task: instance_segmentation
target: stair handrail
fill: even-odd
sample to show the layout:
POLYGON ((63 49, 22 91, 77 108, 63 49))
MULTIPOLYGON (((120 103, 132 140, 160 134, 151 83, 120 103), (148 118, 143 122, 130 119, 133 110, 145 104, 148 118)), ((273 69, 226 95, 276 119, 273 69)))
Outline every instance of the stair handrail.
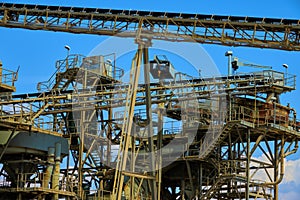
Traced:
POLYGON ((86 57, 80 54, 70 54, 72 55, 68 55, 65 59, 57 60, 55 65, 56 69, 56 70, 52 75, 47 81, 39 82, 37 85, 37 90, 40 91, 47 90, 45 91, 50 91, 55 83, 56 81, 56 77, 57 73, 63 72, 67 69, 78 67, 80 67, 82 63, 83 58, 85 58, 86 57), (44 87, 46 88, 43 88, 44 87))

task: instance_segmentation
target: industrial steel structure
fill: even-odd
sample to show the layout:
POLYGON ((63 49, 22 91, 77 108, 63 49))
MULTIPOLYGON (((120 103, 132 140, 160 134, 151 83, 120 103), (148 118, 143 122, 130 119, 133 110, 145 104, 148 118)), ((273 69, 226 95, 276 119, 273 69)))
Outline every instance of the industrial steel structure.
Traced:
MULTIPOLYGON (((38 83, 38 92, 26 94, 13 94, 15 90, 14 83, 17 79, 17 72, 1 69, 0 100, 1 112, 0 118, 1 148, 0 199, 175 199, 278 199, 278 186, 284 176, 284 162, 286 157, 298 150, 299 124, 296 119, 296 111, 291 107, 280 104, 280 95, 296 89, 296 76, 266 68, 257 72, 213 77, 192 77, 175 70, 168 58, 155 56, 152 61, 148 54, 151 41, 157 39, 178 42, 187 42, 192 41, 233 46, 244 46, 290 50, 300 50, 300 20, 224 16, 142 11, 14 4, 2 3, 0 10, 0 26, 14 28, 23 28, 35 30, 45 30, 127 37, 133 37, 139 46, 133 59, 128 82, 123 82, 124 70, 116 65, 115 54, 94 56, 70 55, 56 62, 56 72, 47 81, 38 83), (144 83, 138 83, 142 67, 144 75, 144 83), (157 82, 149 82, 155 78, 157 82)), ((229 62, 235 70, 240 63, 229 56, 229 62)))

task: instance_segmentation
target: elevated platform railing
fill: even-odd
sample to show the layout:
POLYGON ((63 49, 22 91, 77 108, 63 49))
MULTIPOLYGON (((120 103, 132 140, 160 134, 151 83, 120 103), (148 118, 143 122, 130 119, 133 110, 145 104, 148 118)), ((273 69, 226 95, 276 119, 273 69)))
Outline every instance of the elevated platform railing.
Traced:
POLYGON ((111 195, 112 191, 107 190, 103 189, 98 189, 100 190, 92 190, 86 191, 84 192, 89 193, 88 195, 88 199, 91 200, 99 200, 97 199, 106 200, 110 200, 112 199, 111 195))
POLYGON ((106 77, 115 80, 120 80, 123 75, 124 75, 124 71, 123 69, 116 66, 116 54, 114 53, 110 53, 112 54, 102 55, 93 56, 85 57, 83 60, 82 67, 87 70, 91 72, 93 72, 104 77, 106 77))
MULTIPOLYGON (((208 184, 203 186, 202 187, 203 194, 200 199, 203 200, 214 198, 224 198, 228 197, 232 198, 236 195, 236 198, 246 195, 247 184, 246 177, 247 176, 235 174, 229 173, 231 174, 221 174, 216 177, 214 177, 212 182, 208 182, 208 184), (236 187, 231 188, 231 193, 228 193, 228 185, 233 185, 236 187)), ((249 190, 250 196, 255 198, 255 199, 259 198, 268 199, 272 197, 273 191, 273 187, 271 186, 264 185, 263 181, 251 179, 249 185, 249 190)))
POLYGON ((276 124, 284 127, 289 128, 292 130, 297 130, 297 122, 295 118, 296 117, 290 116, 290 110, 284 109, 274 108, 268 108, 261 110, 256 110, 256 111, 251 108, 250 108, 243 106, 238 106, 240 107, 236 107, 231 110, 231 116, 230 120, 235 121, 242 121, 250 123, 254 126, 258 126, 257 127, 265 125, 276 124))
POLYGON ((76 54, 74 55, 69 55, 64 59, 56 61, 56 65, 55 63, 56 70, 48 80, 43 82, 39 82, 37 86, 38 91, 50 91, 55 84, 57 80, 56 79, 58 73, 62 73, 69 69, 79 68, 80 67, 85 56, 76 54))
POLYGON ((243 73, 245 72, 240 72, 231 76, 226 77, 233 82, 231 83, 235 83, 235 81, 241 84, 238 84, 239 87, 244 86, 254 86, 254 84, 259 85, 274 85, 286 88, 286 87, 290 89, 295 89, 296 87, 296 76, 294 75, 281 72, 272 70, 262 70, 264 71, 251 72, 243 73))
MULTIPOLYGON (((49 91, 56 85, 58 81, 63 81, 58 79, 58 74, 67 72, 67 70, 72 69, 78 69, 80 68, 86 70, 90 73, 92 73, 96 75, 105 77, 109 79, 118 80, 124 75, 124 70, 116 66, 115 61, 110 60, 115 58, 114 54, 94 56, 86 57, 82 55, 78 54, 67 55, 66 59, 58 60, 55 65, 57 70, 53 74, 47 81, 42 82, 38 83, 37 88, 40 91, 49 91)), ((68 77, 60 77, 63 78, 70 78, 68 77)))
POLYGON ((181 135, 182 133, 182 127, 178 121, 166 121, 165 123, 164 121, 163 128, 163 135, 181 135))
POLYGON ((30 191, 43 192, 60 194, 64 196, 75 196, 74 192, 69 190, 70 188, 74 188, 75 186, 75 182, 70 181, 74 178, 70 177, 66 177, 60 173, 59 178, 59 183, 58 187, 54 188, 51 188, 51 185, 48 183, 47 185, 43 185, 43 181, 45 178, 45 174, 43 173, 18 173, 17 176, 16 184, 16 188, 12 188, 12 185, 9 186, 10 190, 13 191, 17 192, 30 191))
POLYGON ((16 72, 9 70, 5 69, 0 66, 0 84, 5 84, 9 86, 14 87, 14 83, 17 79, 18 75, 18 72, 16 72))
POLYGON ((285 76, 284 83, 286 86, 289 86, 295 89, 296 87, 296 75, 288 74, 286 72, 285 76))
POLYGON ((32 112, 33 114, 33 107, 31 104, 25 105, 27 104, 18 103, 20 104, 2 105, 1 106, 1 112, 0 119, 4 119, 14 121, 20 121, 24 122, 28 119, 29 121, 29 117, 32 112))
POLYGON ((263 78, 262 80, 265 84, 269 84, 271 83, 279 86, 293 88, 291 89, 295 89, 296 85, 296 75, 286 74, 285 73, 272 70, 264 70, 260 72, 253 72, 254 78, 259 78, 259 77, 263 78))
POLYGON ((3 188, 9 188, 10 187, 12 183, 10 179, 5 176, 0 176, 0 189, 3 188))

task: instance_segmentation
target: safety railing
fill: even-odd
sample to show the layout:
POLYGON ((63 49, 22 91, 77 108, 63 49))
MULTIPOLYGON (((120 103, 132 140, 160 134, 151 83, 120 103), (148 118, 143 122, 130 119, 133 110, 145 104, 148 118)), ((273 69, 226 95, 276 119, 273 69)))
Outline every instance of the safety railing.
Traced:
POLYGON ((42 105, 38 104, 30 103, 32 104, 22 103, 16 103, 18 104, 1 105, 0 108, 1 112, 0 113, 0 119, 9 123, 18 123, 21 125, 31 125, 32 127, 40 129, 47 132, 56 131, 54 132, 64 133, 71 132, 66 130, 67 128, 71 128, 75 129, 77 127, 76 124, 69 123, 69 120, 67 126, 66 125, 64 120, 60 118, 56 118, 55 119, 53 115, 39 115, 38 111, 44 111, 44 109, 42 105))
POLYGON ((82 67, 87 70, 91 72, 93 72, 102 76, 108 77, 113 79, 118 80, 124 75, 124 70, 116 66, 116 57, 115 53, 111 53, 113 54, 104 55, 94 56, 85 57, 83 60, 82 67))
POLYGON ((11 187, 12 181, 8 178, 5 176, 0 176, 0 188, 6 188, 11 187))
POLYGON ((177 121, 166 121, 165 123, 164 121, 163 128, 164 126, 163 131, 163 135, 177 135, 182 134, 182 129, 180 125, 177 121))
POLYGON ((241 121, 239 120, 254 122, 255 117, 254 112, 252 109, 242 106, 238 106, 240 107, 233 108, 231 111, 231 120, 236 120, 241 121))
POLYGON ((24 191, 28 190, 30 191, 36 189, 40 189, 53 190, 63 192, 71 192, 72 188, 76 187, 76 182, 70 180, 75 179, 71 177, 72 176, 68 177, 64 176, 63 174, 59 174, 59 183, 58 187, 53 189, 51 188, 49 183, 44 183, 45 185, 44 184, 43 186, 43 182, 46 177, 45 173, 18 173, 17 176, 16 183, 16 187, 18 191, 24 191))
POLYGON ((282 108, 269 108, 257 110, 256 111, 251 108, 248 108, 244 106, 238 106, 240 107, 235 107, 231 109, 230 116, 231 116, 230 120, 243 121, 251 123, 256 126, 268 125, 272 124, 276 124, 286 128, 291 127, 291 129, 296 130, 297 124, 296 120, 295 118, 290 116, 290 110, 282 108))
POLYGON ((296 76, 294 75, 289 74, 276 71, 272 70, 263 70, 265 71, 255 72, 253 74, 254 78, 257 79, 261 79, 265 84, 269 84, 278 85, 278 86, 294 88, 295 90, 296 84, 296 76))
POLYGON ((53 74, 47 81, 41 82, 38 83, 37 88, 40 91, 50 91, 55 84, 56 82, 56 77, 57 73, 65 72, 67 70, 65 69, 79 68, 82 64, 84 57, 83 55, 68 55, 66 59, 64 59, 56 61, 56 70, 53 74))
POLYGON ((99 190, 93 190, 85 191, 86 195, 87 193, 89 198, 87 199, 93 200, 99 200, 97 199, 105 200, 110 200, 113 198, 111 197, 112 191, 101 189, 99 190))
POLYGON ((260 180, 256 179, 251 179, 250 182, 249 186, 249 190, 252 194, 256 194, 258 195, 262 194, 269 196, 273 196, 274 192, 274 187, 271 185, 265 185, 265 181, 260 180))
POLYGON ((44 178, 42 173, 19 173, 17 176, 17 181, 16 179, 17 184, 17 188, 19 189, 23 189, 24 190, 32 188, 38 188, 42 187, 42 182, 43 178, 44 178))
POLYGON ((287 86, 291 87, 295 89, 296 87, 296 75, 288 74, 286 72, 284 82, 285 86, 287 86))
POLYGON ((85 56, 78 54, 74 54, 72 55, 68 55, 66 59, 63 59, 56 61, 56 65, 57 72, 65 72, 67 68, 68 69, 77 68, 81 66, 82 65, 85 58, 85 56))
POLYGON ((56 74, 66 72, 68 69, 81 68, 88 71, 90 73, 95 73, 95 74, 118 80, 124 75, 124 70, 116 66, 115 61, 115 55, 111 54, 103 56, 102 55, 98 56, 94 56, 86 57, 82 55, 76 54, 72 55, 68 55, 66 59, 58 60, 56 63, 56 69, 57 69, 53 75, 46 81, 38 83, 37 88, 40 91, 47 91, 51 90, 58 80, 56 74), (114 61, 112 61, 108 58, 110 58, 111 56, 114 61))
MULTIPOLYGON (((227 190, 219 190, 222 188, 226 188, 226 186, 230 185, 234 185, 237 192, 241 194, 245 193, 247 189, 247 178, 245 175, 241 175, 230 173, 228 174, 218 174, 212 178, 207 180, 213 180, 211 181, 203 182, 202 191, 203 191, 203 195, 201 199, 208 199, 207 196, 210 196, 217 193, 214 192, 218 192, 219 195, 228 195, 227 190)), ((265 182, 260 180, 252 179, 251 179, 248 187, 251 194, 251 196, 257 197, 261 197, 262 195, 266 197, 272 197, 274 193, 272 192, 274 191, 273 186, 268 186, 264 184, 265 182)))
POLYGON ((0 119, 2 119, 16 121, 22 122, 26 123, 30 118, 30 114, 33 113, 33 108, 31 104, 26 104, 18 103, 20 104, 5 105, 1 105, 1 110, 0 119))
POLYGON ((14 86, 14 82, 16 81, 18 76, 18 72, 16 72, 2 68, 1 66, 0 68, 0 82, 7 85, 12 86, 14 86))
POLYGON ((50 131, 54 131, 60 133, 67 133, 66 127, 67 127, 64 121, 65 120, 60 119, 56 119, 56 120, 51 116, 40 116, 40 117, 34 120, 34 126, 43 130, 50 131))

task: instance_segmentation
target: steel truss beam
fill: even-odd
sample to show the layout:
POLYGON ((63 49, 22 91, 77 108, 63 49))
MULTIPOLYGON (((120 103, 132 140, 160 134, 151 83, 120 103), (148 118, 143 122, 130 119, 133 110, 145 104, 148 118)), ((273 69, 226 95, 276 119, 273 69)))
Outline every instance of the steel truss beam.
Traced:
POLYGON ((288 19, 230 16, 209 15, 180 13, 158 12, 131 10, 121 10, 90 8, 71 7, 36 5, 2 3, 0 9, 0 26, 14 28, 22 28, 34 30, 42 30, 103 35, 126 37, 137 37, 137 33, 143 37, 162 40, 181 42, 194 42, 232 46, 243 46, 298 51, 300 50, 300 20, 288 19))

